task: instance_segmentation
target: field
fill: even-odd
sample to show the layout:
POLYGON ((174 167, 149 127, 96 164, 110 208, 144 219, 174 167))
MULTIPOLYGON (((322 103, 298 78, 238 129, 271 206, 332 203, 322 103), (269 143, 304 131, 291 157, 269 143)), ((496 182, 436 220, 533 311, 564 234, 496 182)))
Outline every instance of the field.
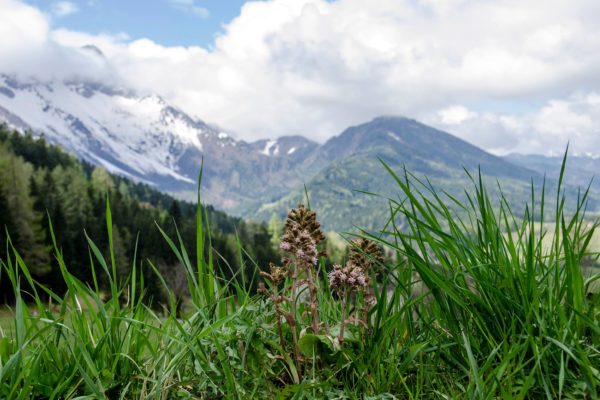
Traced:
MULTIPOLYGON (((205 250, 211 239, 205 236, 203 214, 198 207, 196 252, 184 248, 176 238, 165 237, 183 267, 187 289, 185 299, 171 290, 170 302, 161 308, 149 307, 141 268, 150 268, 169 291, 164 277, 150 260, 133 264, 131 277, 119 276, 114 249, 104 256, 90 239, 90 254, 98 273, 88 285, 73 276, 59 250, 55 251, 68 291, 62 295, 36 283, 16 251, 0 266, 17 294, 13 316, 0 314, 1 327, 15 326, 6 338, 0 339, 0 398, 62 398, 313 399, 520 398, 597 398, 600 394, 600 295, 594 290, 600 277, 595 266, 596 225, 586 218, 584 197, 575 212, 566 213, 560 203, 547 213, 556 217, 542 236, 538 221, 546 219, 539 209, 516 217, 502 200, 496 208, 481 183, 475 183, 469 205, 460 204, 464 212, 458 216, 447 206, 454 199, 442 197, 427 187, 400 177, 389 171, 406 197, 405 202, 390 201, 390 219, 379 233, 353 236, 345 263, 326 271, 322 234, 313 211, 300 206, 289 213, 281 243, 283 265, 262 266, 257 294, 247 280, 226 280, 218 274, 205 250), (107 294, 97 288, 100 275, 109 282, 107 294), (53 307, 47 307, 46 298, 51 296, 53 307)), ((106 228, 112 244, 112 215, 107 207, 106 228)))

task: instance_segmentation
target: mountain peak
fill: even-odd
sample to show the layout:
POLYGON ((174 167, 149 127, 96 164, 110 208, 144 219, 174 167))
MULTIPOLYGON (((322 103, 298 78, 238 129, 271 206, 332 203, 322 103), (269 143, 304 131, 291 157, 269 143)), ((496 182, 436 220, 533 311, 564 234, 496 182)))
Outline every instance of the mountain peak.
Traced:
POLYGON ((374 118, 369 122, 366 123, 381 122, 417 122, 416 120, 404 116, 394 115, 382 115, 374 118))

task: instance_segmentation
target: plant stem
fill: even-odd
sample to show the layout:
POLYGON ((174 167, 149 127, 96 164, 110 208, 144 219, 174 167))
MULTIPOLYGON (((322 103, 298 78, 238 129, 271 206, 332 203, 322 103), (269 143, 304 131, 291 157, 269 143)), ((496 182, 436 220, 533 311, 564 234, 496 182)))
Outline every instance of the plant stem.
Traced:
POLYGON ((277 319, 277 325, 281 346, 282 346, 282 350, 285 349, 285 343, 283 335, 283 331, 281 323, 281 318, 282 314, 281 310, 279 293, 277 285, 273 285, 274 289, 273 290, 273 302, 275 306, 275 312, 277 319))
POLYGON ((312 271, 312 267, 310 265, 307 269, 307 279, 309 288, 310 300, 310 311, 312 319, 312 325, 313 333, 317 334, 319 329, 318 303, 317 298, 317 289, 313 277, 312 271))
POLYGON ((292 281, 291 292, 291 308, 290 317, 288 320, 292 334, 293 347, 295 358, 296 367, 298 372, 299 377, 301 375, 300 366, 300 354, 296 329, 297 313, 297 291, 296 293, 297 285, 297 266, 294 264, 291 277, 292 281))
POLYGON ((367 302, 367 298, 368 294, 367 293, 368 289, 363 290, 363 315, 362 317, 365 329, 369 330, 369 317, 368 315, 369 311, 369 306, 367 302))
POLYGON ((342 343, 344 339, 344 334, 346 318, 347 306, 348 287, 345 287, 344 290, 341 302, 342 306, 342 314, 340 330, 338 338, 339 342, 342 343))

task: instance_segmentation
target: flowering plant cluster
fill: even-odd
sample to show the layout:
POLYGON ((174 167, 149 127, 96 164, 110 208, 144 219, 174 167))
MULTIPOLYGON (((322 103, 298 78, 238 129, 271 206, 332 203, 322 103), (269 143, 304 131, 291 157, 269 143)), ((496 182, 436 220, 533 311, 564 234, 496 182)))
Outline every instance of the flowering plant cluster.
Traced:
POLYGON ((330 288, 337 293, 340 298, 342 305, 342 317, 338 339, 341 343, 344 339, 344 330, 347 323, 352 322, 357 322, 368 328, 368 315, 370 307, 375 303, 375 298, 370 290, 371 286, 371 277, 370 272, 377 263, 382 263, 383 259, 380 248, 376 244, 369 240, 364 238, 359 238, 352 241, 347 263, 343 266, 339 265, 334 265, 333 269, 329 274, 329 280, 330 288), (351 300, 355 301, 354 308, 358 314, 359 310, 356 303, 361 296, 363 300, 362 316, 346 319, 347 309, 351 300))
MULTIPOLYGON (((280 248, 284 255, 281 266, 271 264, 268 272, 261 272, 261 276, 270 283, 270 290, 261 284, 258 291, 268 296, 275 306, 276 319, 282 348, 286 349, 286 342, 282 323, 287 323, 291 332, 291 339, 297 370, 300 371, 302 359, 299 346, 299 336, 301 332, 310 332, 315 335, 329 335, 329 325, 320 320, 319 309, 319 295, 324 295, 325 291, 320 291, 322 283, 319 279, 319 258, 327 255, 320 249, 325 238, 314 212, 301 204, 289 211, 281 239, 280 248), (304 313, 299 315, 300 305, 304 305, 304 313), (307 327, 301 326, 308 316, 307 327)), ((371 288, 374 267, 383 260, 380 248, 369 239, 359 238, 350 242, 348 259, 345 265, 334 265, 328 276, 330 291, 335 293, 341 304, 342 317, 339 323, 339 333, 336 339, 339 344, 343 343, 345 327, 349 322, 367 327, 369 311, 375 301, 371 288), (347 317, 349 304, 354 304, 355 316, 347 317)))

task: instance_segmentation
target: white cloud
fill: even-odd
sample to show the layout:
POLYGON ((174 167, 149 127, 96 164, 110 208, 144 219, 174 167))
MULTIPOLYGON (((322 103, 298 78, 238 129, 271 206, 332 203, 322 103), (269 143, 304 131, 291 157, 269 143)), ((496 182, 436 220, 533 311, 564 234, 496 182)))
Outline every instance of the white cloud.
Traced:
POLYGON ((40 11, 32 7, 24 6, 17 1, 9 0, 0 0, 0 32, 0 37, 4 38, 0 42, 0 51, 2 55, 9 54, 18 50, 25 52, 38 48, 46 42, 49 28, 46 18, 40 11))
MULTIPOLYGON (((597 100, 600 89, 600 1, 592 0, 546 0, 542 8, 538 0, 451 0, 372 0, 367 3, 362 0, 275 0, 245 3, 239 16, 227 24, 211 50, 200 47, 166 47, 147 39, 132 40, 121 34, 96 36, 62 29, 49 30, 48 22, 38 10, 12 0, 1 0, 0 31, 17 29, 17 36, 4 34, 0 47, 0 58, 6 59, 5 54, 27 53, 31 72, 39 65, 38 74, 50 76, 81 75, 114 80, 141 90, 156 91, 191 114, 236 131, 241 138, 252 139, 298 133, 321 141, 352 125, 382 114, 405 115, 433 123, 494 152, 522 151, 561 152, 567 141, 600 154, 597 127, 600 123, 597 100), (105 61, 91 60, 89 56, 73 49, 92 43, 104 52, 105 61), (4 15, 4 8, 25 13, 16 23, 4 15)), ((171 0, 172 6, 187 7, 200 6, 196 0, 171 0)))
POLYGON ((539 107, 527 112, 516 115, 489 112, 481 113, 473 112, 462 106, 455 106, 441 110, 438 114, 428 119, 427 122, 457 134, 473 143, 498 154, 504 154, 512 152, 552 154, 561 154, 568 144, 574 153, 585 153, 600 154, 600 93, 591 92, 586 94, 579 93, 572 95, 565 99, 550 99, 539 107), (462 111, 456 115, 469 115, 468 119, 448 119, 445 113, 450 109, 462 111))
MULTIPOLYGON (((103 80, 112 79, 116 82, 114 77, 118 75, 109 62, 90 52, 84 52, 78 47, 64 47, 54 39, 54 33, 51 29, 50 17, 36 8, 15 0, 0 0, 0 37, 4 38, 0 42, 0 73, 16 74, 24 78, 35 77, 42 80, 79 78, 86 79, 103 80)), ((101 37, 94 37, 94 41, 103 41, 101 37)), ((112 39, 105 42, 112 43, 112 39)))
POLYGON ((58 1, 51 4, 51 13, 57 17, 64 17, 75 13, 79 11, 78 6, 74 3, 70 1, 58 1))
POLYGON ((439 117, 442 123, 448 125, 458 125, 465 122, 467 120, 472 118, 477 115, 472 112, 465 107, 460 105, 453 105, 443 109, 438 112, 439 117))

